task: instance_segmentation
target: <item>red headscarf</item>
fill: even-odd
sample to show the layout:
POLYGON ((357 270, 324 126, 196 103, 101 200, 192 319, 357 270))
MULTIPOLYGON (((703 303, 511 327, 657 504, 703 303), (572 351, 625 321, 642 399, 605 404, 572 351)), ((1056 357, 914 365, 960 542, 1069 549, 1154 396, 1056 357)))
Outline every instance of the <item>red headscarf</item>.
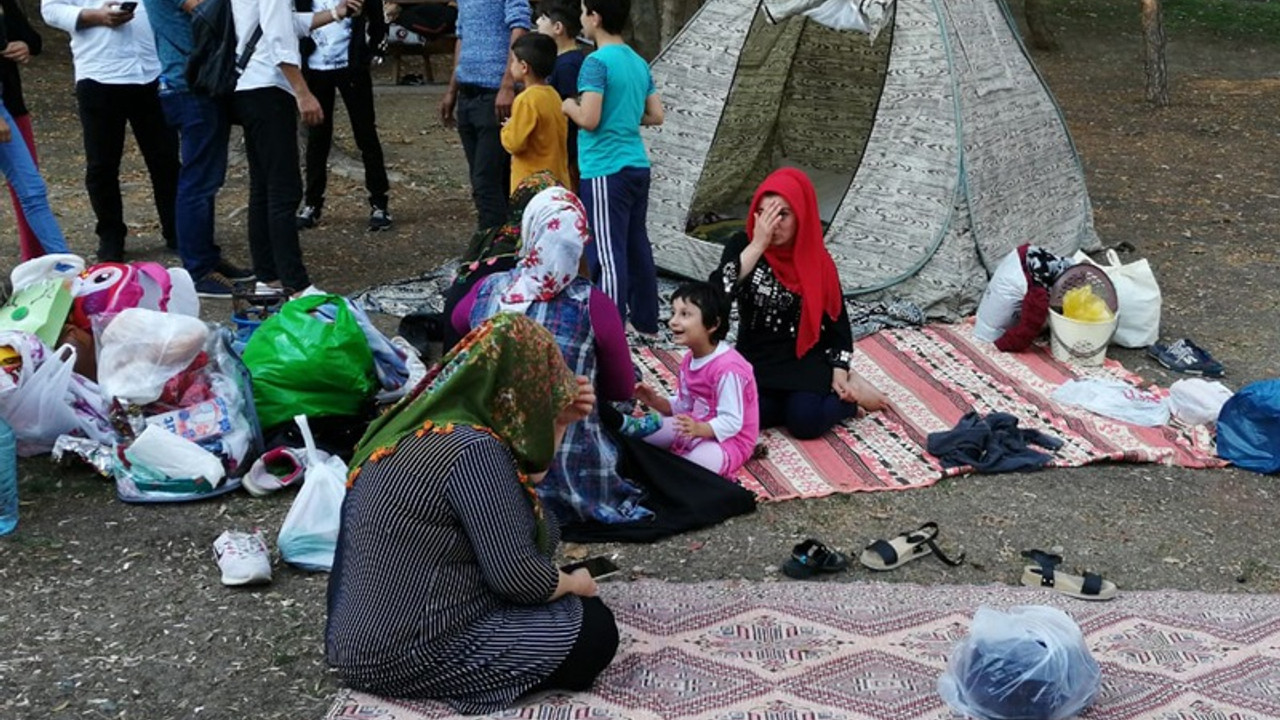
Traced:
POLYGON ((823 313, 835 320, 841 315, 843 296, 835 263, 825 247, 815 189, 810 179, 802 171, 792 168, 781 168, 769 175, 757 189, 751 203, 747 228, 748 239, 753 235, 755 214, 766 194, 776 194, 786 200, 795 216, 796 234, 794 241, 786 246, 771 246, 763 252, 777 279, 784 287, 801 297, 801 318, 796 347, 797 357, 801 357, 815 345, 820 335, 823 313))

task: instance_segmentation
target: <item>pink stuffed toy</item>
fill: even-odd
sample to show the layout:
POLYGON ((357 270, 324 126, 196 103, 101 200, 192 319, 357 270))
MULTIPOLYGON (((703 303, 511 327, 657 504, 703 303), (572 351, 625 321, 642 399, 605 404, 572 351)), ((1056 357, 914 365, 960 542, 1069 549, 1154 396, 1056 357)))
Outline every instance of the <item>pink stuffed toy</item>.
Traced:
POLYGON ((169 273, 163 266, 153 262, 140 262, 131 264, 115 263, 100 263, 89 268, 81 274, 74 301, 70 322, 83 330, 92 331, 92 320, 113 317, 124 309, 137 308, 166 311, 172 284, 169 273))

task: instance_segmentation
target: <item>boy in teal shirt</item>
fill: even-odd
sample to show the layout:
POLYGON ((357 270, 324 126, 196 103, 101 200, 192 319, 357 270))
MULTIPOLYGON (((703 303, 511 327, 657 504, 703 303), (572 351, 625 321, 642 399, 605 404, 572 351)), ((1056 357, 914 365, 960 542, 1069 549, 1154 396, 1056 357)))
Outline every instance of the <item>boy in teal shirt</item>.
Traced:
POLYGON ((564 100, 564 113, 579 126, 578 158, 581 177, 579 194, 585 206, 594 241, 586 246, 593 281, 616 302, 625 323, 629 318, 637 331, 654 336, 658 331, 658 296, 655 267, 646 228, 651 165, 638 129, 643 125, 661 125, 665 114, 646 62, 623 41, 621 35, 630 12, 630 0, 582 0, 582 24, 585 35, 595 42, 597 49, 584 60, 578 80, 579 97, 564 100))

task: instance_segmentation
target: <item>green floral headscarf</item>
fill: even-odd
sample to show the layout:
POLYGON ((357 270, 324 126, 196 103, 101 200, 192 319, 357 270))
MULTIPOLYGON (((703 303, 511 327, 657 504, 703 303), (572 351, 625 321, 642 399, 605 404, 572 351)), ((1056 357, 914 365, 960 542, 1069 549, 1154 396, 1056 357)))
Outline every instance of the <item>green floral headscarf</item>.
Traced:
POLYGON ((355 482, 365 464, 378 462, 394 453, 400 442, 411 434, 448 433, 461 424, 490 432, 510 449, 518 464, 520 481, 531 494, 538 523, 538 542, 544 546, 546 534, 542 511, 529 475, 547 470, 554 456, 554 420, 577 396, 577 381, 550 332, 522 314, 499 313, 477 327, 461 340, 411 393, 371 424, 355 450, 347 485, 355 482))

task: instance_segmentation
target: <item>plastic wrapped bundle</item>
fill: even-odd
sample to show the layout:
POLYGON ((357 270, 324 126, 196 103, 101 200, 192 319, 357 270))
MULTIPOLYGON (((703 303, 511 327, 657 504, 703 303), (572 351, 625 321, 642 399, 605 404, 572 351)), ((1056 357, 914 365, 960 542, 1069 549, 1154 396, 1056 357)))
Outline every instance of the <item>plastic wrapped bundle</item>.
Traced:
POLYGON ((955 646, 947 670, 939 680, 939 691, 943 699, 958 712, 984 720, 1062 720, 1077 714, 1091 703, 1100 686, 1100 667, 1090 654, 1077 624, 1061 610, 1043 606, 1024 606, 1010 609, 1007 613, 982 607, 975 615, 970 635, 955 646))

